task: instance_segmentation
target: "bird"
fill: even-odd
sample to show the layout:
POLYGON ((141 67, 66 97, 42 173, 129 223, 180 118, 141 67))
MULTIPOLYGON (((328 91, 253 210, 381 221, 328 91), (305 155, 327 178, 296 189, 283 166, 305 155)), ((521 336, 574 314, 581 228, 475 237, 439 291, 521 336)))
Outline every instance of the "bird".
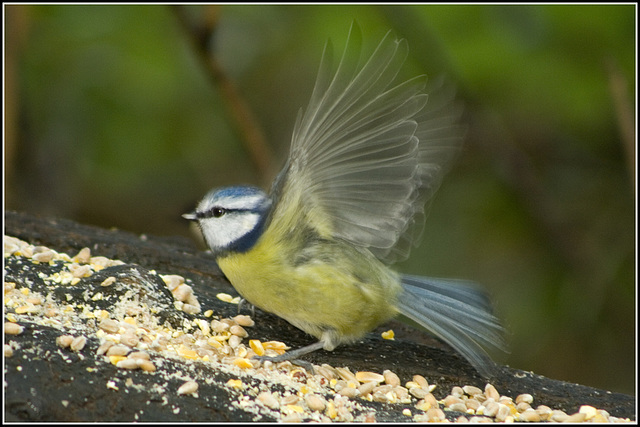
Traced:
POLYGON ((279 316, 319 341, 274 357, 259 357, 274 362, 294 360, 319 349, 330 351, 340 345, 353 343, 383 323, 396 317, 420 329, 427 330, 449 344, 486 378, 495 374, 496 366, 486 349, 505 350, 504 329, 494 315, 489 298, 481 286, 465 280, 424 277, 397 273, 390 265, 408 257, 411 248, 419 242, 429 205, 453 158, 460 149, 465 132, 455 95, 441 83, 428 85, 425 75, 403 80, 398 77, 408 54, 408 43, 389 31, 369 56, 361 55, 363 34, 357 24, 352 24, 343 53, 334 70, 332 43, 325 44, 316 82, 307 108, 297 114, 287 161, 268 192, 247 184, 211 190, 184 219, 196 222, 220 269, 246 302, 279 316))

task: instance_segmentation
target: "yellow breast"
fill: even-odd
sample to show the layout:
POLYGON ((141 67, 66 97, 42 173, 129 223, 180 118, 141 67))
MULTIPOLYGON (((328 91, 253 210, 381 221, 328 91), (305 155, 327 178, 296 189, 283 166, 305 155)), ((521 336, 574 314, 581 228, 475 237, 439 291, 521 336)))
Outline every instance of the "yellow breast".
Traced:
POLYGON ((264 310, 278 315, 304 331, 319 338, 328 329, 335 330, 343 342, 356 339, 396 314, 395 299, 401 288, 398 276, 372 256, 368 257, 346 243, 319 243, 310 247, 303 241, 290 235, 284 239, 277 239, 267 230, 252 249, 244 253, 234 253, 218 259, 219 266, 238 292, 250 303, 264 310))

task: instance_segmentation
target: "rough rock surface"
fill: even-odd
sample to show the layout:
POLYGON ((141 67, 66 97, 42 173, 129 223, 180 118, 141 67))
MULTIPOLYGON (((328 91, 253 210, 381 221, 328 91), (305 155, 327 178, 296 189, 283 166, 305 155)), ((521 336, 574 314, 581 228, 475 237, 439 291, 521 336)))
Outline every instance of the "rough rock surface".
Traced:
MULTIPOLYGON (((236 317, 239 307, 215 297, 221 292, 237 295, 207 254, 199 251, 186 239, 165 239, 82 225, 69 221, 5 212, 6 235, 73 256, 86 246, 92 254, 123 261, 99 270, 70 284, 46 279, 65 273, 64 261, 31 262, 20 256, 5 256, 5 282, 14 284, 10 291, 42 298, 36 310, 27 305, 5 306, 5 322, 16 323, 23 328, 20 334, 5 333, 5 420, 10 421, 273 421, 281 419, 283 413, 255 403, 257 392, 274 391, 284 396, 296 392, 290 385, 271 378, 259 371, 204 361, 200 358, 172 356, 153 350, 153 344, 133 346, 147 349, 156 370, 124 369, 97 350, 104 342, 99 332, 102 312, 122 321, 138 322, 139 331, 159 326, 192 332, 201 320, 236 317), (183 276, 199 300, 200 312, 190 314, 182 309, 160 275, 183 276), (55 341, 62 335, 87 338, 81 349, 62 346, 55 341), (179 394, 178 389, 188 380, 197 381, 198 389, 193 393, 179 394), (117 278, 112 285, 103 286, 109 277, 117 278), (209 310, 215 314, 210 319, 202 314, 209 310)), ((419 373, 436 386, 432 394, 438 399, 444 398, 453 386, 473 385, 483 389, 487 383, 463 360, 445 346, 434 347, 402 339, 386 340, 373 333, 360 342, 331 352, 319 351, 305 358, 317 366, 326 363, 336 367, 348 366, 351 371, 396 372, 403 384, 419 373)), ((635 419, 636 403, 634 397, 554 380, 508 367, 501 367, 500 374, 490 382, 504 395, 514 397, 523 393, 532 394, 535 405, 544 405, 572 414, 583 404, 606 410, 611 416, 635 419)), ((275 316, 256 310, 248 339, 284 341, 293 348, 311 343, 313 339, 275 316)), ((372 413, 375 420, 392 422, 412 420, 403 411, 415 404, 385 403, 354 399, 355 404, 349 406, 356 421, 372 413)), ((454 420, 463 413, 445 410, 447 419, 454 420)), ((303 384, 308 374, 298 374, 297 380, 303 384)), ((289 376, 295 374, 293 367, 288 367, 289 376)))

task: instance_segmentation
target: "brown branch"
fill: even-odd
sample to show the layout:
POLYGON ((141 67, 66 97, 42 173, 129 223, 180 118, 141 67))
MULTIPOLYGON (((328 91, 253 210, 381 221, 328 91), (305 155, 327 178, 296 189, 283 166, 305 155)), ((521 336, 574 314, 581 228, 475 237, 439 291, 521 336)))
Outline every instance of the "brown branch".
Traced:
POLYGON ((635 173, 636 167, 636 148, 635 141, 636 134, 635 129, 634 116, 628 94, 628 83, 616 62, 612 59, 607 62, 609 82, 609 87, 615 111, 622 143, 624 147, 631 180, 634 186, 634 195, 636 187, 635 173))

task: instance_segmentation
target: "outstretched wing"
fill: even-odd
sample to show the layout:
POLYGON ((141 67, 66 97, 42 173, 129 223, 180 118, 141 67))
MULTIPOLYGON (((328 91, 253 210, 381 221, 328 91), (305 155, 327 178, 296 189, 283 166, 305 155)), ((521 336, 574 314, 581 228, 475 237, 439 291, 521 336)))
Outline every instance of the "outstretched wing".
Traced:
POLYGON ((462 141, 451 100, 428 104, 425 90, 426 78, 419 77, 400 83, 393 83, 408 53, 407 42, 387 34, 370 57, 362 64, 353 65, 353 59, 359 57, 361 42, 360 30, 354 25, 336 72, 332 73, 330 44, 326 47, 313 93, 307 110, 299 114, 294 130, 288 163, 277 179, 272 190, 275 203, 272 220, 278 221, 294 208, 322 235, 345 240, 355 245, 367 248, 382 261, 389 263, 406 256, 424 222, 424 205, 438 188, 446 165, 462 141))

